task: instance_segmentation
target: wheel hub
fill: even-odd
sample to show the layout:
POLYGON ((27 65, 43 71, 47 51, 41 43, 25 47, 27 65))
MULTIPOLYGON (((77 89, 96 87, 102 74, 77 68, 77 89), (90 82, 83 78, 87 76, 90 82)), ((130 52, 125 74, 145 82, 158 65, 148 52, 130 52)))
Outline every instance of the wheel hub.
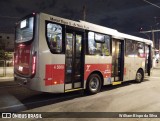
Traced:
POLYGON ((141 81, 142 77, 141 73, 137 73, 137 80, 140 81, 141 81))
POLYGON ((99 81, 97 77, 96 77, 92 78, 92 79, 90 83, 90 86, 91 90, 97 90, 99 85, 99 81))

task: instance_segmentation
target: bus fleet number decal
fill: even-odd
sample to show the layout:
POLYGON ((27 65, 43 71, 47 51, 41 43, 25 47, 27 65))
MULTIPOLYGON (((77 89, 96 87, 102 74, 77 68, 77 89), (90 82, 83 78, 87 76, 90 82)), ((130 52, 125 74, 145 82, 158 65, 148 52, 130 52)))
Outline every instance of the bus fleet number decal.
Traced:
POLYGON ((64 69, 64 65, 54 65, 54 69, 64 69))

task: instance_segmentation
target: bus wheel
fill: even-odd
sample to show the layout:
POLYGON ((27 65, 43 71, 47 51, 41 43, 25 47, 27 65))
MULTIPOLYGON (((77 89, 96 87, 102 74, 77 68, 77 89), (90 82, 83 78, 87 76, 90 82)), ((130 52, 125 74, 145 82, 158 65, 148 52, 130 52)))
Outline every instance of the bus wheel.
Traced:
POLYGON ((138 83, 142 82, 144 78, 144 75, 142 70, 138 70, 136 74, 136 80, 134 80, 138 83))
POLYGON ((101 84, 102 86, 101 82, 102 84, 101 77, 97 74, 91 74, 88 79, 87 82, 87 92, 90 94, 95 94, 99 92, 101 88, 101 84))

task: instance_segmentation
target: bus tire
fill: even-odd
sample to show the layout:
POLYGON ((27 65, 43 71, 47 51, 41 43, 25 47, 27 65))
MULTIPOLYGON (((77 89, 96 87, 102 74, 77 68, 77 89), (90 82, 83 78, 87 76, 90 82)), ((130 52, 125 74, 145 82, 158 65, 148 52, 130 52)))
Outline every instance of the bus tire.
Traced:
POLYGON ((143 81, 144 77, 144 75, 143 70, 138 70, 136 74, 136 79, 134 80, 138 83, 141 83, 143 81))
POLYGON ((101 88, 102 84, 102 80, 100 76, 97 74, 91 74, 88 79, 87 82, 87 87, 86 87, 88 95, 89 94, 95 94, 99 92, 101 88))

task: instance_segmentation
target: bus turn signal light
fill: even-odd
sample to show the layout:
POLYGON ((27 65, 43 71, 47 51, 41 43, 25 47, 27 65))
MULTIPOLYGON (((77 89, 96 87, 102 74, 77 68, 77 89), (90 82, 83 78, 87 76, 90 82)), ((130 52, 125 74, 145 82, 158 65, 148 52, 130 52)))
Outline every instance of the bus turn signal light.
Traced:
POLYGON ((34 75, 36 71, 36 54, 34 54, 34 56, 32 58, 32 75, 34 75))

